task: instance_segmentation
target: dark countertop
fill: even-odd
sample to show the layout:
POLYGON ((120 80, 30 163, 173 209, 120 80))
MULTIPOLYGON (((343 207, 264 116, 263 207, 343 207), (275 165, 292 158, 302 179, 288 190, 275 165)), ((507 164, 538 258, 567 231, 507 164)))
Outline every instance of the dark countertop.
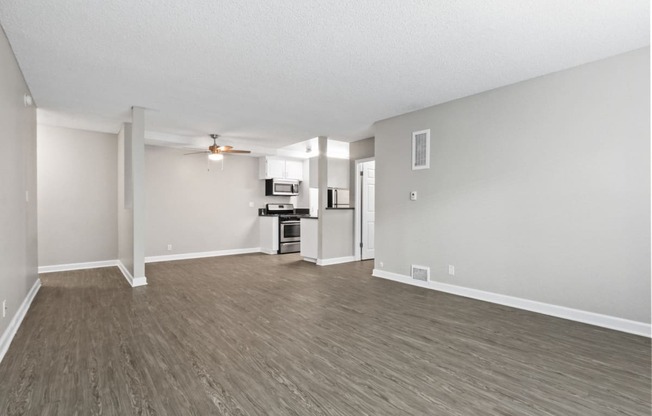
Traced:
POLYGON ((318 219, 318 217, 314 216, 305 216, 303 217, 299 218, 301 219, 318 219))
POLYGON ((308 214, 309 214, 309 208, 296 208, 294 209, 294 213, 286 213, 282 214, 272 213, 267 214, 265 208, 259 208, 258 211, 258 216, 261 217, 277 217, 283 215, 294 215, 303 217, 304 216, 308 214))
POLYGON ((273 217, 286 216, 290 215, 293 216, 297 216, 299 219, 304 218, 319 218, 314 216, 310 216, 299 214, 268 214, 264 215, 260 214, 257 216, 262 217, 273 217))
POLYGON ((355 208, 353 207, 327 207, 326 210, 352 210, 355 208))

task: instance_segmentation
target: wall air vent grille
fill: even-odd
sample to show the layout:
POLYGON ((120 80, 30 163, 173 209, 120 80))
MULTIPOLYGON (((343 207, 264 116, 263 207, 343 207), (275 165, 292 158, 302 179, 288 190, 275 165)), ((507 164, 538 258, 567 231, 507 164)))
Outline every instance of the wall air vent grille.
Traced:
POLYGON ((430 280, 430 268, 425 266, 413 265, 411 267, 411 275, 413 279, 422 281, 426 282, 430 280))
POLYGON ((430 129, 426 130, 418 131, 412 133, 412 170, 424 169, 428 169, 430 166, 430 129))

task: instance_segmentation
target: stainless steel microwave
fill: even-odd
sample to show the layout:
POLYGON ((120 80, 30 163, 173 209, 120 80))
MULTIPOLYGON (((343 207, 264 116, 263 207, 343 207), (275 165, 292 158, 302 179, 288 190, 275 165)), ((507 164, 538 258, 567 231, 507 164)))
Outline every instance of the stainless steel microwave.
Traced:
POLYGON ((289 196, 298 195, 299 191, 299 181, 294 180, 276 179, 267 179, 265 185, 265 196, 273 196, 271 195, 279 196, 289 196))

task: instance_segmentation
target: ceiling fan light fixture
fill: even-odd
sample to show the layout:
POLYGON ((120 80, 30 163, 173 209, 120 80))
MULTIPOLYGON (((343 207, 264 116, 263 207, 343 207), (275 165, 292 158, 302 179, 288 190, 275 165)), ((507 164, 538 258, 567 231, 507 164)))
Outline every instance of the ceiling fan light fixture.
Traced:
POLYGON ((208 150, 200 151, 197 152, 187 153, 184 155, 201 154, 208 154, 208 159, 212 161, 218 161, 223 160, 223 153, 234 154, 248 154, 252 152, 248 150, 239 150, 233 149, 233 146, 227 145, 218 146, 216 143, 216 139, 220 136, 216 134, 211 134, 210 136, 213 140, 213 145, 208 146, 208 150))

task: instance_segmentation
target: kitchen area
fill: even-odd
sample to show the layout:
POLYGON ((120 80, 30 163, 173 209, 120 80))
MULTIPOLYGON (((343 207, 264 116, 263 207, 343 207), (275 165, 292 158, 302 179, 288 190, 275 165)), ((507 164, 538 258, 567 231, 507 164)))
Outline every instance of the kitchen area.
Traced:
MULTIPOLYGON (((351 183, 349 152, 349 143, 340 142, 319 138, 319 152, 313 152, 314 156, 303 159, 275 156, 266 156, 259 158, 259 178, 265 181, 265 194, 268 200, 265 207, 258 208, 261 252, 273 255, 278 254, 299 253, 304 260, 321 265, 336 264, 355 260, 353 247, 354 225, 353 191, 350 189, 351 183)), ((307 146, 306 153, 312 150, 307 146)))

